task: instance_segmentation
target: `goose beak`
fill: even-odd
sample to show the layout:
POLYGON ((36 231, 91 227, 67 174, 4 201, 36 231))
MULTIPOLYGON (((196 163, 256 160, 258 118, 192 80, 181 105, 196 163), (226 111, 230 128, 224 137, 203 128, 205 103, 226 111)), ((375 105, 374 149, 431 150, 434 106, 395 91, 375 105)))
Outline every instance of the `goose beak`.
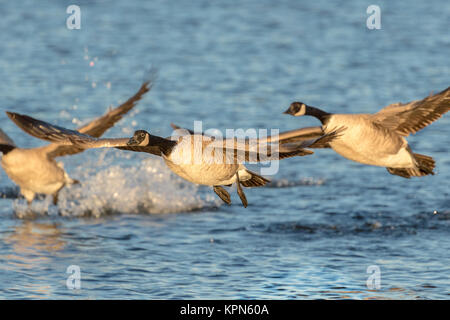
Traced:
POLYGON ((291 108, 288 108, 287 110, 282 113, 285 114, 292 115, 291 108))
POLYGON ((127 143, 128 146, 134 146, 138 145, 138 143, 134 137, 132 137, 132 139, 131 137, 127 143))

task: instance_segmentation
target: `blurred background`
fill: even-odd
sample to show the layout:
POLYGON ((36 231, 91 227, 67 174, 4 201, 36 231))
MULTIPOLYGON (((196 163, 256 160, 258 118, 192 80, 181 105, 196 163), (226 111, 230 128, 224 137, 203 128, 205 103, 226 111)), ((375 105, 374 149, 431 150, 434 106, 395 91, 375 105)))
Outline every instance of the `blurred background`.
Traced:
MULTIPOLYGON (((328 150, 316 150, 314 155, 280 161, 280 170, 268 187, 246 190, 249 206, 245 210, 232 189, 232 206, 225 206, 209 188, 192 185, 173 175, 157 157, 114 150, 90 150, 76 156, 61 158, 69 175, 82 183, 62 190, 58 207, 51 205, 51 199, 42 197, 33 203, 34 220, 24 216, 26 205, 13 182, 0 169, 0 298, 33 298, 226 299, 315 299, 319 298, 448 299, 450 290, 450 243, 449 152, 450 118, 449 114, 407 140, 414 151, 435 157, 437 175, 409 180, 390 175, 385 169, 353 163, 328 150), (381 272, 381 289, 369 290, 366 285, 368 266, 377 265, 381 272), (77 264, 81 271, 81 289, 67 289, 68 266, 77 264)), ((46 1, 0 2, 0 66, 1 128, 21 147, 34 147, 46 144, 22 132, 3 113, 7 110, 23 113, 73 129, 124 101, 137 91, 152 64, 160 70, 157 82, 136 108, 104 136, 125 137, 142 128, 161 136, 171 135, 170 121, 191 129, 195 120, 203 120, 203 128, 257 128, 288 130, 320 124, 312 117, 295 118, 281 114, 294 99, 333 112, 372 113, 389 104, 419 99, 450 86, 450 2, 442 0, 418 1, 312 1, 169 1, 158 0, 133 2, 113 1, 46 1), (66 27, 67 7, 73 3, 81 8, 81 30, 71 30, 66 27), (369 30, 366 25, 368 5, 381 7, 381 30, 369 30)))

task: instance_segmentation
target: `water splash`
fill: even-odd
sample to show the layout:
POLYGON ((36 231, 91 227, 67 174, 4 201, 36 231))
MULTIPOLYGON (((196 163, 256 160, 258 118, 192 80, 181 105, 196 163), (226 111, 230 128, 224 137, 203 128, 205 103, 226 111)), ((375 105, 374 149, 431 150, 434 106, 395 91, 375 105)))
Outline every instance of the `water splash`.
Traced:
POLYGON ((29 217, 31 211, 34 215, 49 215, 58 214, 63 216, 78 217, 89 216, 98 217, 114 213, 136 214, 141 213, 164 213, 187 212, 198 210, 207 207, 215 207, 221 204, 212 194, 201 195, 199 186, 187 182, 170 172, 161 159, 148 158, 143 160, 133 161, 133 166, 111 165, 99 169, 92 165, 82 165, 71 171, 71 176, 75 177, 82 182, 76 185, 67 186, 61 190, 57 208, 52 205, 50 195, 42 201, 33 201, 31 208, 27 207, 23 200, 16 200, 13 205, 16 215, 20 218, 29 217))
POLYGON ((13 187, 7 187, 0 189, 0 198, 6 199, 10 199, 17 198, 20 194, 20 192, 19 187, 15 186, 11 186, 13 187))
MULTIPOLYGON (((64 187, 59 194, 58 206, 53 205, 51 196, 37 195, 30 208, 22 198, 13 201, 13 209, 16 217, 23 219, 31 219, 42 216, 51 216, 58 215, 70 217, 99 217, 111 214, 153 214, 187 212, 219 207, 223 204, 209 188, 195 185, 184 180, 172 173, 161 159, 134 153, 119 152, 115 150, 105 149, 90 154, 85 152, 84 155, 72 157, 75 163, 69 163, 66 169, 71 177, 82 183, 64 187)), ((276 179, 267 185, 268 188, 286 188, 298 186, 319 186, 325 184, 325 179, 320 179, 306 177, 298 179, 276 179)), ((4 189, 0 194, 7 198, 16 198, 19 194, 19 187, 4 189)))
MULTIPOLYGON (((217 207, 223 204, 208 188, 203 188, 185 181, 171 172, 164 163, 162 159, 135 156, 137 155, 132 153, 121 153, 110 156, 109 151, 105 150, 95 153, 95 157, 85 157, 84 162, 73 169, 67 168, 70 176, 79 180, 81 184, 67 186, 61 190, 57 207, 52 204, 52 197, 37 196, 30 208, 23 199, 16 199, 13 203, 13 209, 17 218, 26 219, 49 215, 59 215, 71 217, 85 217, 89 216, 98 217, 116 213, 133 214, 150 214, 188 212, 217 207)), ((274 180, 265 187, 271 188, 285 188, 297 186, 319 186, 325 184, 325 179, 303 178, 294 180, 286 179, 274 180)), ((18 188, 4 189, 3 194, 8 194, 11 199, 18 195, 18 188)))

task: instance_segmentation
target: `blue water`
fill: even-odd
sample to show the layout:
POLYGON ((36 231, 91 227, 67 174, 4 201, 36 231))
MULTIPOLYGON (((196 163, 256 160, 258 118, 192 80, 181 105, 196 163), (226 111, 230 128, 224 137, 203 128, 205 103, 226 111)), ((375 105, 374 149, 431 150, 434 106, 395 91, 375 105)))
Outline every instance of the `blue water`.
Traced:
MULTIPOLYGON (((23 215, 27 205, 2 169, 0 175, 0 299, 40 298, 89 299, 257 298, 290 299, 342 298, 365 299, 449 299, 450 289, 450 156, 448 150, 450 131, 450 114, 408 139, 414 151, 435 157, 437 175, 409 180, 388 174, 385 169, 357 164, 336 155, 332 150, 316 150, 314 155, 283 160, 269 187, 246 190, 249 207, 243 208, 233 188, 231 206, 224 205, 209 188, 192 185, 173 175, 161 160, 150 155, 108 150, 89 150, 77 156, 61 158, 70 176, 81 180, 81 185, 63 189, 58 207, 51 205, 51 199, 42 197, 33 204, 34 219, 23 215), (69 265, 80 266, 81 289, 70 290, 66 285, 69 265), (367 267, 375 265, 380 269, 381 289, 367 289, 367 267)), ((203 120, 203 128, 272 128, 286 130, 319 124, 315 119, 291 117, 281 114, 295 99, 335 112, 375 112, 390 103, 417 99, 450 86, 450 3, 446 1, 351 1, 189 1, 75 1, 81 7, 81 30, 66 29, 66 7, 74 1, 31 1, 0 1, 0 86, 1 108, 27 114, 72 128, 103 113, 108 107, 123 101, 136 91, 152 63, 160 69, 156 86, 123 121, 106 133, 110 137, 127 137, 140 127, 160 136, 171 134, 170 122, 192 128, 194 120, 203 120), (367 8, 371 4, 380 5, 382 30, 366 29, 367 8)), ((0 125, 20 147, 37 147, 45 143, 23 133, 1 112, 0 125)))

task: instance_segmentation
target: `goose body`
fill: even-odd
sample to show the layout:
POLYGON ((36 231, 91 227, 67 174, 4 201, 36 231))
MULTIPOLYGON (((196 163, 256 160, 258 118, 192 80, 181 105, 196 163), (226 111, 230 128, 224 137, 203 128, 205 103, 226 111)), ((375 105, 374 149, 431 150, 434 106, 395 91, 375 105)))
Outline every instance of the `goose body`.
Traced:
POLYGON ((346 128, 342 132, 339 137, 330 142, 330 146, 335 152, 348 159, 365 164, 377 166, 399 168, 414 168, 415 164, 412 154, 408 149, 408 144, 406 139, 385 128, 375 125, 370 119, 370 115, 348 115, 334 114, 329 120, 323 128, 325 133, 330 132, 339 128, 346 128))
POLYGON ((61 164, 59 164, 53 159, 48 157, 46 153, 41 151, 41 149, 24 149, 16 148, 2 157, 1 165, 10 179, 20 186, 21 193, 29 203, 33 200, 36 193, 55 195, 66 185, 74 182, 65 172, 61 164))
POLYGON ((162 155, 167 166, 175 173, 186 180, 196 184, 209 185, 207 186, 234 184, 234 180, 230 182, 235 175, 240 165, 229 157, 229 161, 222 163, 215 163, 213 157, 209 157, 202 152, 213 139, 200 135, 186 135, 180 137, 177 143, 169 155, 162 155), (195 148, 194 144, 196 139, 201 142, 203 148, 195 148), (197 161, 194 159, 201 159, 201 161, 197 161))
MULTIPOLYGON (((85 150, 75 146, 52 144, 42 147, 26 149, 17 147, 12 140, 0 128, 0 150, 3 154, 0 164, 10 179, 20 187, 20 191, 30 205, 36 194, 43 194, 52 195, 54 204, 57 203, 59 191, 65 186, 69 184, 78 183, 78 181, 71 179, 64 169, 62 163, 55 160, 56 157, 75 154, 85 150)), ((133 108, 138 100, 152 87, 149 81, 144 83, 136 94, 120 106, 111 110, 104 115, 92 121, 78 129, 80 132, 89 133, 94 136, 100 136, 117 122, 125 114, 133 108)))
POLYGON ((212 137, 199 134, 188 134, 177 139, 177 143, 168 156, 163 154, 162 156, 167 166, 175 173, 184 179, 193 183, 210 186, 225 185, 230 185, 236 182, 236 173, 238 173, 241 181, 245 181, 251 179, 252 175, 243 164, 237 162, 234 158, 233 154, 229 152, 223 152, 222 157, 224 161, 220 161, 214 157, 216 152, 205 152, 209 145, 215 141, 212 137), (195 148, 196 141, 201 142, 202 148, 195 148))
POLYGON ((413 153, 405 137, 422 129, 450 110, 450 87, 440 93, 415 101, 404 104, 398 103, 387 106, 377 113, 373 114, 335 114, 326 112, 318 108, 309 106, 301 102, 293 102, 285 113, 295 116, 309 115, 315 117, 321 121, 324 134, 337 130, 342 130, 339 136, 329 142, 328 146, 343 157, 363 164, 386 167, 391 174, 397 175, 407 178, 414 176, 422 176, 433 174, 435 163, 431 157, 419 154, 413 153))
MULTIPOLYGON (((132 138, 99 139, 77 131, 55 126, 28 116, 15 113, 8 113, 11 119, 26 132, 36 137, 65 146, 72 146, 84 149, 110 147, 137 152, 145 152, 162 157, 169 168, 176 174, 187 181, 197 184, 212 186, 216 194, 227 204, 231 204, 230 195, 222 186, 229 186, 235 182, 238 194, 244 206, 247 207, 247 199, 241 187, 257 187, 265 185, 269 180, 247 169, 243 163, 249 159, 266 160, 271 158, 276 160, 288 157, 313 154, 313 152, 303 148, 310 146, 319 147, 336 138, 335 132, 324 136, 322 129, 318 127, 301 129, 283 133, 276 137, 268 137, 263 141, 283 147, 273 149, 272 145, 264 155, 248 141, 240 141, 233 139, 217 140, 213 137, 184 130, 176 135, 166 138, 155 136, 143 130, 136 131, 132 138), (284 147, 283 142, 289 146, 284 147), (275 149, 276 153, 272 154, 275 149)), ((262 141, 257 141, 256 145, 262 141)))

